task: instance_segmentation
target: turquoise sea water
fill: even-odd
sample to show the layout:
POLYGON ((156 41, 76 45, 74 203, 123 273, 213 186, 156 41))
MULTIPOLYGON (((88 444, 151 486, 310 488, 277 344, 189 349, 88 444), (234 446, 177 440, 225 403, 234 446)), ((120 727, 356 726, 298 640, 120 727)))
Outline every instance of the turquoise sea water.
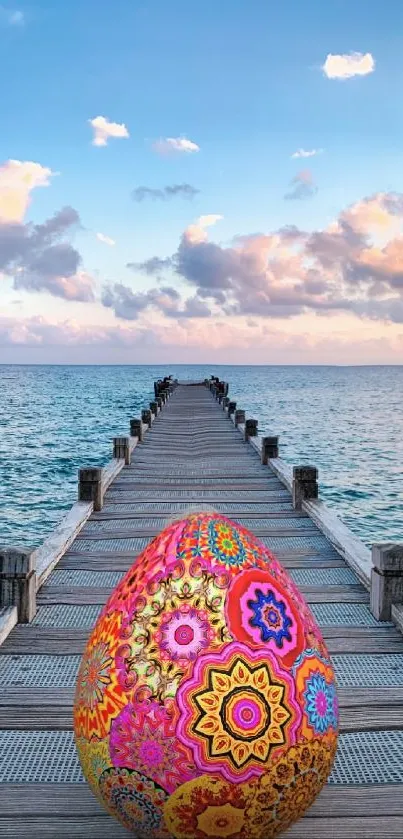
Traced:
POLYGON ((80 466, 104 465, 112 456, 112 437, 129 433, 129 419, 138 415, 153 397, 153 380, 169 373, 180 379, 199 379, 214 374, 229 382, 231 396, 248 415, 259 419, 259 432, 278 434, 280 438, 280 454, 289 464, 310 463, 319 467, 320 495, 367 544, 377 541, 403 541, 403 367, 319 367, 264 366, 260 367, 172 365, 168 366, 0 366, 0 544, 34 546, 40 544, 77 497, 77 471, 80 466))

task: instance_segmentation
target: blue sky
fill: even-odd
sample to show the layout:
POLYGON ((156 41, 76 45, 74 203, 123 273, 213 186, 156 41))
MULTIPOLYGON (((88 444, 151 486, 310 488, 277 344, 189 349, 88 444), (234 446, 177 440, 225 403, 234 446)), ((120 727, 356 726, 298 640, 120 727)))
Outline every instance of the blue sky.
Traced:
MULTIPOLYGON (((144 308, 128 321, 100 303, 104 283, 125 285, 133 294, 155 287, 159 278, 126 268, 127 263, 174 255, 186 228, 204 214, 224 216, 209 232, 209 240, 231 249, 234 236, 273 232, 288 224, 305 231, 325 230, 345 209, 369 196, 403 192, 401 87, 403 66, 403 6, 397 2, 299 2, 286 0, 281 4, 260 0, 207 0, 202 4, 156 0, 82 0, 17 2, 2 2, 0 14, 0 54, 1 104, 0 161, 32 161, 55 172, 48 186, 33 189, 21 224, 40 223, 68 204, 78 212, 82 228, 67 234, 94 283, 93 301, 67 301, 36 280, 37 291, 20 288, 16 294, 14 271, 7 269, 1 289, 3 317, 23 319, 42 317, 54 325, 72 318, 80 323, 130 329, 134 337, 167 312, 144 308), (327 55, 348 56, 356 52, 373 56, 374 70, 344 79, 327 77, 323 67, 327 55), (155 189, 185 182, 200 190, 192 201, 182 199, 133 201, 131 191, 140 185, 155 189), (100 115, 127 127, 129 138, 110 138, 105 147, 92 146, 93 131, 88 121, 100 115), (197 144, 198 152, 160 155, 152 147, 159 138, 185 138, 197 144), (292 179, 308 169, 313 188, 305 200, 284 200, 292 179), (323 151, 308 158, 291 158, 298 149, 323 151), (97 231, 117 242, 112 248, 96 240, 97 231)), ((245 329, 245 317, 259 318, 260 329, 289 332, 293 315, 261 310, 238 297, 220 311, 213 307, 210 323, 245 329)), ((366 322, 360 312, 359 329, 372 329, 375 341, 384 330, 392 340, 391 359, 403 360, 399 326, 373 316, 366 322)), ((318 303, 295 314, 293 335, 311 333, 311 318, 318 324, 318 303)), ((170 267, 162 280, 185 295, 196 291, 188 276, 170 267)), ((203 343, 187 345, 184 336, 182 344, 169 343, 176 361, 187 351, 203 362, 203 343)), ((30 356, 29 346, 8 339, 10 323, 3 346, 7 359, 30 356)), ((332 328, 347 330, 352 308, 331 315, 332 328)), ((170 317, 163 326, 165 331, 188 328, 190 336, 196 324, 170 317)), ((77 359, 77 347, 63 348, 63 337, 57 351, 62 359, 77 359)), ((220 349, 222 361, 231 350, 231 339, 220 349)), ((37 346, 42 361, 47 354, 46 344, 37 346)), ((282 277, 286 284, 294 279, 293 275, 282 277)))

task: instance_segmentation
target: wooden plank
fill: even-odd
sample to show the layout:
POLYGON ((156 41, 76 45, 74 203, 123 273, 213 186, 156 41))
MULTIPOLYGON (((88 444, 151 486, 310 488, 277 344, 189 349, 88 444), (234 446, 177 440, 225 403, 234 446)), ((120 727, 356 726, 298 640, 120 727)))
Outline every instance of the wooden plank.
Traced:
POLYGON ((93 510, 93 504, 84 502, 76 502, 69 511, 58 524, 55 529, 39 548, 34 551, 33 559, 35 564, 37 579, 37 590, 41 587, 66 551, 70 546, 90 516, 93 510))
MULTIPOLYGON (((101 539, 104 541, 125 538, 140 538, 144 537, 155 538, 160 532, 160 528, 141 528, 129 527, 124 529, 104 529, 100 528, 96 531, 91 531, 87 532, 85 528, 80 534, 80 538, 93 541, 101 539)), ((318 535, 316 528, 305 528, 301 529, 295 528, 263 528, 253 527, 253 534, 258 537, 278 537, 291 538, 296 536, 306 539, 314 535, 318 535)))
MULTIPOLYGON (((0 812, 3 818, 11 816, 37 816, 48 814, 49 818, 62 817, 67 819, 71 817, 72 810, 79 812, 82 817, 97 816, 102 817, 109 821, 108 816, 91 791, 87 784, 79 783, 71 784, 7 783, 0 786, 0 812)), ((347 805, 351 817, 356 819, 386 816, 403 816, 403 796, 397 795, 396 784, 363 785, 327 784, 307 813, 304 820, 300 824, 307 820, 328 817, 330 811, 335 819, 344 816, 347 805)), ((347 835, 343 839, 350 839, 347 835)), ((328 837, 333 837, 331 832, 328 837)))
MULTIPOLYGON (((0 836, 4 839, 42 839, 79 839, 128 839, 133 839, 133 833, 126 830, 115 820, 106 814, 92 817, 70 816, 75 803, 71 801, 70 813, 69 817, 53 817, 47 814, 36 817, 27 816, 0 817, 0 836)), ((66 800, 70 801, 67 789, 66 794, 66 800)))
MULTIPOLYGON (((285 839, 324 839, 328 837, 332 839, 402 839, 403 831, 403 816, 363 817, 358 818, 344 817, 334 818, 329 815, 318 818, 306 818, 293 825, 284 835, 285 839)), ((345 804, 346 810, 348 805, 345 798, 345 804)), ((373 791, 374 797, 377 792, 373 791)), ((395 796, 399 794, 396 790, 395 796)))
MULTIPOLYGON (((39 593, 37 601, 38 605, 63 604, 75 604, 79 605, 90 604, 104 605, 113 591, 113 587, 60 586, 54 586, 47 584, 39 593)), ((308 603, 335 603, 339 602, 350 603, 368 603, 368 593, 359 586, 348 585, 322 586, 301 586, 299 588, 308 603)))
MULTIPOLYGON (((120 553, 116 554, 110 553, 100 554, 76 552, 69 551, 60 562, 59 569, 75 569, 99 571, 109 570, 112 571, 127 571, 138 557, 131 552, 125 555, 120 553)), ((319 555, 313 556, 297 556, 281 555, 281 563, 286 568, 316 568, 345 567, 345 562, 341 559, 321 559, 319 555)))
POLYGON ((303 501, 302 508, 341 554, 349 566, 353 569, 367 589, 370 589, 371 567, 371 553, 361 540, 354 534, 349 529, 338 517, 335 512, 326 506, 321 500, 303 501))
MULTIPOLYGON (((74 689, 61 691, 57 688, 39 689, 20 688, 21 701, 19 703, 16 690, 11 697, 6 694, 0 698, 0 730, 73 730, 73 715, 74 689)), ((340 732, 345 733, 386 730, 400 730, 403 716, 403 688, 385 687, 360 689, 361 688, 339 689, 338 693, 340 712, 340 732)))
POLYGON ((18 621, 18 612, 16 606, 9 606, 11 607, 6 607, 0 610, 0 648, 14 627, 18 621))
MULTIPOLYGON (((19 655, 34 654, 65 655, 82 654, 91 629, 71 629, 66 627, 28 626, 19 625, 0 648, 0 655, 19 655)), ((322 626, 321 630, 331 655, 338 654, 403 654, 403 638, 392 629, 378 629, 374 627, 355 627, 350 625, 341 627, 327 626, 322 626)))
MULTIPOLYGON (((132 520, 163 517, 169 515, 171 511, 151 511, 143 510, 140 503, 137 511, 127 511, 123 510, 115 512, 109 512, 105 509, 92 515, 91 521, 104 521, 113 520, 128 521, 132 520)), ((276 510, 268 512, 250 511, 242 509, 238 510, 232 510, 223 514, 229 518, 234 517, 241 518, 274 520, 279 519, 309 519, 307 515, 299 511, 287 510, 284 511, 276 510)), ((173 510, 172 515, 177 514, 178 518, 182 515, 182 511, 177 511, 173 510)), ((184 518, 186 514, 183 510, 184 518)), ((232 502, 223 502, 227 504, 232 502)))

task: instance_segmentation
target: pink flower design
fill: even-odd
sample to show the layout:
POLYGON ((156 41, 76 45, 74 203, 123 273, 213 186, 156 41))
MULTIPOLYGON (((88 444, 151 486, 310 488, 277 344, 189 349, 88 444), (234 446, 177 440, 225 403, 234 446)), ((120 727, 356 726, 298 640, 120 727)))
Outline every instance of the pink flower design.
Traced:
POLYGON ((165 615, 156 634, 155 639, 160 648, 162 658, 166 660, 190 662, 195 660, 200 652, 208 647, 213 640, 214 634, 210 626, 207 612, 203 610, 198 610, 186 604, 177 609, 165 615))
POLYGON ((112 723, 110 735, 110 756, 114 766, 136 770, 151 779, 168 792, 172 792, 179 786, 197 775, 190 751, 177 740, 175 733, 175 720, 173 708, 160 705, 153 700, 142 703, 127 705, 112 723))

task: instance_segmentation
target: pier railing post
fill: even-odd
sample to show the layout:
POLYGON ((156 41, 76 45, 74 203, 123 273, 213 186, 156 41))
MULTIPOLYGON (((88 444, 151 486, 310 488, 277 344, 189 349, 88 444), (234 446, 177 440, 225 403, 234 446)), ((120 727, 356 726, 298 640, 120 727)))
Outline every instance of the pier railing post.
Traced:
POLYGON ((130 441, 130 437, 115 437, 113 440, 113 457, 116 459, 124 459, 126 465, 130 465, 131 460, 130 441))
POLYGON ((156 400, 158 407, 159 411, 160 410, 162 409, 163 401, 161 397, 159 395, 156 400))
POLYGON ((245 411, 242 409, 236 409, 234 413, 234 424, 236 428, 239 424, 244 424, 245 422, 245 411))
POLYGON ((130 420, 130 435, 133 437, 137 437, 139 442, 143 442, 143 432, 142 423, 141 419, 137 418, 130 420))
POLYGON ((228 406, 228 417, 231 417, 232 414, 235 413, 237 403, 234 401, 229 401, 228 406))
POLYGON ((268 461, 273 458, 278 458, 279 454, 278 443, 278 436, 270 436, 262 438, 261 461, 263 465, 267 465, 268 461))
POLYGON ((150 409, 153 415, 156 417, 158 413, 158 405, 157 401, 151 401, 150 404, 150 409))
POLYGON ((36 577, 33 551, 16 548, 0 548, 0 608, 6 608, 12 606, 17 606, 18 623, 30 623, 36 615, 36 577))
POLYGON ((222 401, 222 406, 224 412, 227 409, 229 402, 230 401, 228 396, 225 396, 222 401))
POLYGON ((372 613, 377 620, 384 621, 390 621, 392 616, 392 605, 403 604, 403 544, 385 543, 379 543, 372 546, 372 559, 371 580, 370 605, 372 613))
POLYGON ((292 496, 293 508, 296 510, 302 510, 302 500, 312 500, 318 498, 318 471, 316 467, 309 465, 293 466, 292 496))
POLYGON ((143 409, 142 412, 141 418, 143 423, 149 426, 151 426, 152 419, 152 415, 151 410, 147 409, 143 409))
POLYGON ((103 495, 104 493, 102 483, 102 468, 96 467, 87 467, 79 469, 78 501, 93 502, 94 511, 101 511, 103 504, 103 495))
POLYGON ((258 420, 254 419, 246 419, 245 422, 244 437, 245 441, 248 441, 250 437, 254 437, 258 435, 258 420))

